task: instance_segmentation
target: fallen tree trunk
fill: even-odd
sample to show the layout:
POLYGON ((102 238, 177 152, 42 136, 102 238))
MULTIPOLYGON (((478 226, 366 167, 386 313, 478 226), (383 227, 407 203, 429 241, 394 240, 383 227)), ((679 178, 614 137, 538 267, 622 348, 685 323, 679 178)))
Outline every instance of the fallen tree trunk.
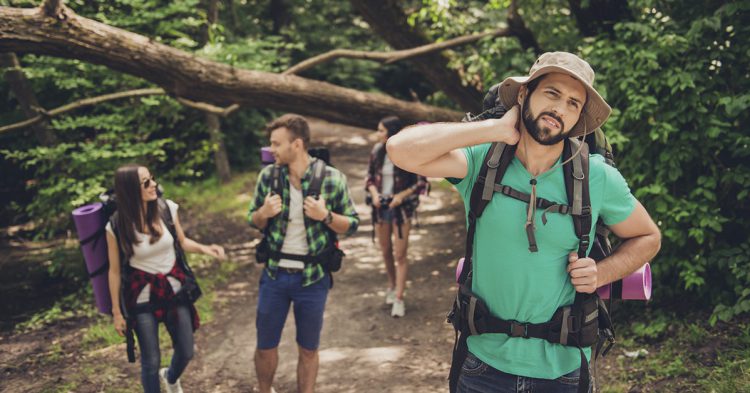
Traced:
POLYGON ((235 103, 245 106, 265 108, 319 117, 327 120, 372 128, 384 115, 397 115, 409 123, 420 121, 454 121, 460 119, 460 113, 442 108, 399 100, 382 94, 368 93, 291 75, 282 75, 259 71, 241 69, 197 57, 192 54, 158 43, 146 37, 79 16, 67 7, 62 7, 57 15, 46 15, 42 8, 26 9, 0 7, 0 51, 11 51, 77 59, 104 66, 148 80, 162 87, 169 93, 179 97, 222 105, 235 103))

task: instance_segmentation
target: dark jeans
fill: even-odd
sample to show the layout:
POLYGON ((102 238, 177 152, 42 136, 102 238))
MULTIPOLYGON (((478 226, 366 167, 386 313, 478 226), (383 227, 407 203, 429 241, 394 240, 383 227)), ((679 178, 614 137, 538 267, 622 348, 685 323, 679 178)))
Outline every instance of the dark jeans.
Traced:
MULTIPOLYGON (((474 354, 469 353, 462 367, 457 389, 458 393, 576 393, 578 388, 580 369, 552 380, 526 377, 509 374, 495 369, 477 358, 474 354)), ((589 385, 589 392, 593 391, 589 385)))
MULTIPOLYGON (((144 393, 159 393, 161 388, 158 374, 161 362, 158 333, 158 322, 152 313, 141 313, 136 316, 136 333, 141 354, 141 377, 144 393)), ((176 320, 172 323, 166 323, 167 330, 172 340, 174 352, 167 376, 169 383, 175 383, 182 374, 193 356, 193 336, 192 321, 189 306, 181 305, 169 313, 176 313, 176 320)), ((166 321, 173 321, 174 315, 169 315, 166 321)))

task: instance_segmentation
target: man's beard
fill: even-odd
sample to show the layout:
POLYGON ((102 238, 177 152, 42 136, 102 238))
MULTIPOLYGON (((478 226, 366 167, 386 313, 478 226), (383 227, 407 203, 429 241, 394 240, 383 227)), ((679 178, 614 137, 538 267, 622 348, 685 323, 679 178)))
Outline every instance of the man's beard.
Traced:
POLYGON ((565 129, 564 123, 558 116, 551 112, 541 112, 535 119, 530 111, 529 100, 530 95, 527 95, 524 101, 524 107, 522 117, 524 125, 528 132, 536 142, 542 145, 551 146, 556 144, 562 141, 568 137, 572 131, 572 129, 566 133, 562 132, 556 135, 552 135, 552 130, 547 126, 540 127, 539 124, 542 116, 547 116, 555 120, 559 123, 561 130, 565 129))

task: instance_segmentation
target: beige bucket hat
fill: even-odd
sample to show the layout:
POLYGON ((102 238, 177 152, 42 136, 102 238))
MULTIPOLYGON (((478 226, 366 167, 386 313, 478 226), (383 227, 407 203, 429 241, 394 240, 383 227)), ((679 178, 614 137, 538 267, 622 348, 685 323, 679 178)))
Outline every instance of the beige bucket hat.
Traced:
POLYGON ((587 62, 575 55, 567 52, 548 52, 541 55, 531 67, 528 76, 520 77, 509 77, 504 80, 499 87, 499 94, 501 102, 507 109, 517 104, 517 98, 520 87, 544 75, 555 72, 568 74, 583 84, 587 92, 587 99, 582 111, 581 117, 571 131, 571 137, 577 137, 592 132, 606 121, 611 112, 611 108, 601 96, 593 87, 595 73, 587 62))

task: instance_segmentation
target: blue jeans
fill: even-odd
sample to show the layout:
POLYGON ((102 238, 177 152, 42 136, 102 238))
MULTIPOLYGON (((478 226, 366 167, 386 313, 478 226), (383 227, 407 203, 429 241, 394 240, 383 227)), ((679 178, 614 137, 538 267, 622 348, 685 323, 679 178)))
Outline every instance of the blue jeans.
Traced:
MULTIPOLYGON (((160 393, 160 384, 158 372, 160 368, 161 362, 158 333, 158 322, 152 313, 142 313, 136 315, 136 325, 135 330, 141 355, 141 377, 144 393, 160 393)), ((166 323, 167 330, 172 340, 174 352, 167 375, 168 383, 175 383, 182 374, 193 356, 193 334, 191 313, 189 307, 185 305, 180 305, 172 312, 177 312, 176 319, 173 323, 166 323)), ((172 322, 174 315, 169 315, 167 320, 172 322)))
POLYGON ((330 278, 327 273, 322 279, 306 287, 302 287, 303 273, 289 273, 280 268, 277 272, 276 279, 271 279, 265 270, 261 274, 256 320, 257 336, 257 348, 262 349, 269 349, 276 348, 279 344, 284 325, 289 311, 290 303, 294 303, 294 312, 296 327, 296 341, 302 347, 309 350, 316 350, 319 344, 325 306, 330 285, 330 278))
MULTIPOLYGON (((578 388, 580 369, 552 380, 526 377, 509 374, 495 369, 477 358, 469 352, 462 367, 458 382, 457 393, 576 393, 578 388)), ((593 391, 590 384, 589 392, 593 391)))

